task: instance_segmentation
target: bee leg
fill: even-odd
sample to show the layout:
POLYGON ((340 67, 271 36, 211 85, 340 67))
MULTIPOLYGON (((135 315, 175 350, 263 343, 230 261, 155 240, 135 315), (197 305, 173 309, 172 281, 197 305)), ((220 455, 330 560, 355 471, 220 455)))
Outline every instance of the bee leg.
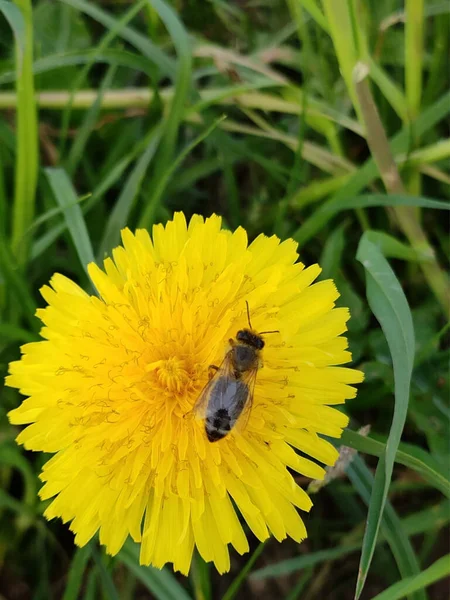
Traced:
POLYGON ((235 344, 235 340, 232 338, 230 338, 229 341, 230 346, 233 347, 235 344))
POLYGON ((209 365, 209 372, 208 374, 210 380, 219 369, 219 367, 215 365, 209 365))

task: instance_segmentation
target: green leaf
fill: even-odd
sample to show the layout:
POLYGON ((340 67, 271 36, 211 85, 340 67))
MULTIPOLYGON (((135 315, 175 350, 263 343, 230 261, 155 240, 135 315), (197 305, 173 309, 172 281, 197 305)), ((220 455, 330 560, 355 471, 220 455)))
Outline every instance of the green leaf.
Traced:
POLYGON ((95 261, 91 243, 81 208, 77 202, 77 196, 73 187, 67 174, 63 169, 55 168, 46 168, 45 172, 57 203, 62 208, 65 220, 81 264, 86 271, 88 263, 95 261))
POLYGON ((174 79, 175 85, 175 91, 167 117, 163 125, 163 132, 161 138, 161 142, 155 162, 154 177, 152 188, 144 212, 148 215, 145 219, 149 225, 159 200, 157 196, 161 181, 172 164, 178 137, 178 131, 183 120, 188 96, 191 86, 192 54, 191 44, 186 30, 173 9, 165 2, 161 0, 147 0, 149 4, 155 9, 168 31, 177 52, 177 67, 174 79))
POLYGON ((450 575, 450 553, 439 559, 426 569, 417 575, 398 582, 374 597, 372 600, 399 600, 416 591, 422 590, 433 583, 450 575))
POLYGON ((178 582, 169 570, 165 569, 160 570, 149 566, 143 566, 139 564, 139 546, 128 539, 118 556, 119 561, 123 562, 128 568, 154 596, 158 600, 190 600, 190 597, 186 591, 178 582))
POLYGON ((168 184, 169 180, 193 149, 205 139, 225 118, 225 116, 220 117, 202 132, 189 144, 183 149, 172 163, 168 166, 166 170, 159 179, 149 200, 139 223, 139 227, 148 228, 153 224, 154 217, 164 192, 168 184))
POLYGON ((21 452, 17 446, 10 445, 6 442, 2 442, 0 445, 0 465, 7 465, 16 469, 21 473, 24 481, 24 490, 23 503, 29 506, 34 506, 37 499, 37 478, 29 462, 21 452))
POLYGON ((105 255, 111 251, 119 242, 121 229, 127 225, 128 218, 142 185, 143 179, 154 156, 161 138, 161 127, 156 127, 147 137, 148 143, 125 182, 121 193, 110 215, 104 230, 103 237, 98 252, 98 256, 100 261, 104 259, 105 255))
MULTIPOLYGON (((152 74, 152 66, 146 58, 138 54, 126 50, 118 49, 107 49, 101 50, 89 48, 85 50, 75 50, 53 54, 35 60, 33 64, 33 71, 34 75, 38 75, 56 70, 62 70, 66 67, 95 63, 106 63, 111 65, 127 67, 143 73, 149 76, 152 74)), ((0 75, 0 85, 15 81, 17 75, 15 71, 6 71, 0 75)))
POLYGON ((278 563, 272 564, 255 571, 250 575, 250 580, 260 580, 272 577, 276 577, 288 575, 292 573, 324 562, 338 559, 356 551, 361 548, 361 543, 355 543, 315 552, 311 552, 294 558, 285 560, 278 563))
POLYGON ((104 94, 111 86, 115 72, 115 67, 110 67, 107 72, 98 90, 97 97, 85 114, 82 122, 78 130, 70 150, 66 165, 67 172, 71 175, 75 173, 79 163, 83 155, 89 138, 94 130, 101 108, 101 104, 104 94))
MULTIPOLYGON (((386 501, 380 523, 382 532, 389 545, 398 567, 400 573, 403 578, 420 573, 420 565, 410 541, 404 530, 402 523, 389 501, 386 501)), ((366 504, 370 505, 375 487, 375 482, 372 474, 360 456, 356 456, 347 469, 347 473, 353 485, 366 504)), ((412 597, 412 600, 427 600, 423 594, 418 593, 412 597)))
POLYGON ((71 563, 67 583, 62 600, 77 600, 79 597, 80 591, 83 581, 83 576, 87 566, 89 559, 91 556, 91 547, 88 545, 77 549, 71 563))
MULTIPOLYGON (((444 203, 434 205, 417 203, 413 200, 409 203, 406 196, 383 196, 386 200, 382 201, 383 195, 372 196, 374 203, 365 204, 360 202, 358 194, 378 177, 378 170, 373 158, 369 158, 332 197, 308 218, 292 236, 301 246, 319 232, 331 218, 341 210, 341 203, 345 209, 359 207, 372 206, 407 205, 434 208, 446 208, 444 203), (350 198, 353 205, 349 206, 346 201, 350 198), (399 197, 403 199, 398 202, 399 197)), ((447 92, 432 105, 420 114, 415 123, 415 135, 421 136, 447 116, 450 99, 450 92, 447 92)), ((393 155, 408 151, 410 142, 410 127, 408 123, 397 135, 390 139, 390 145, 393 155)))
POLYGON ((24 50, 26 43, 26 31, 24 19, 21 11, 16 5, 9 1, 4 0, 0 0, 0 11, 4 16, 10 26, 13 33, 18 54, 17 57, 17 71, 14 72, 14 78, 20 74, 23 58, 24 50))
POLYGON ((60 0, 63 2, 85 13, 109 29, 113 29, 117 28, 121 37, 132 45, 137 49, 148 59, 158 66, 164 74, 173 77, 175 74, 175 65, 173 59, 170 58, 144 35, 139 33, 129 26, 121 27, 117 27, 117 20, 107 12, 95 5, 95 3, 85 0, 60 0))
POLYGON ((413 368, 415 347, 413 323, 409 306, 400 284, 388 263, 379 250, 370 240, 365 233, 361 239, 356 256, 366 269, 366 292, 370 307, 381 326, 388 343, 393 363, 395 386, 395 402, 393 418, 385 451, 380 458, 375 475, 375 481, 372 493, 363 545, 355 597, 360 597, 371 563, 391 479, 396 454, 407 415, 411 377, 413 368))
MULTIPOLYGON (((429 483, 441 492, 450 499, 450 483, 437 462, 430 454, 421 448, 410 444, 400 443, 399 448, 396 453, 395 458, 396 462, 410 468, 419 474, 429 483)), ((343 433, 341 440, 344 445, 370 455, 381 457, 386 452, 386 444, 369 437, 363 436, 353 431, 346 429, 343 433)))
POLYGON ((367 234, 371 242, 377 246, 385 257, 396 258, 404 260, 416 262, 422 260, 426 260, 426 256, 421 256, 420 253, 410 246, 398 240, 393 236, 382 231, 371 230, 367 232, 367 234))
POLYGON ((405 195, 397 195, 367 194, 354 197, 347 197, 343 198, 339 196, 338 199, 333 198, 318 208, 292 236, 301 246, 319 231, 336 215, 344 210, 382 206, 411 206, 443 210, 450 210, 450 203, 424 197, 420 197, 405 195))
POLYGON ((95 547, 93 547, 91 552, 97 568, 99 575, 99 580, 104 592, 104 597, 110 600, 120 600, 119 592, 116 588, 115 584, 109 571, 105 566, 103 559, 103 555, 100 555, 99 550, 95 547))
POLYGON ((248 574, 262 552, 265 546, 265 542, 261 542, 257 547, 250 558, 246 563, 239 573, 228 588, 222 598, 222 600, 231 600, 235 597, 248 574))
POLYGON ((12 7, 8 9, 2 4, 4 14, 13 25, 13 30, 15 37, 15 47, 17 79, 16 83, 17 103, 16 114, 17 144, 15 174, 15 181, 11 246, 20 268, 25 264, 28 252, 28 247, 23 240, 24 234, 33 220, 38 172, 38 148, 37 115, 32 67, 33 61, 33 37, 32 6, 30 0, 14 0, 16 4, 22 13, 24 28, 17 14, 12 7))

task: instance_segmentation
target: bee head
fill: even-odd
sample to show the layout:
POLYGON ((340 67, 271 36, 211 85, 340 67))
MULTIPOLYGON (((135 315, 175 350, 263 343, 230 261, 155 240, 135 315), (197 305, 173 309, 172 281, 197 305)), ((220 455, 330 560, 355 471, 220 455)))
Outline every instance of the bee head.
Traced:
POLYGON ((248 329, 242 329, 237 332, 236 338, 238 341, 253 347, 258 350, 263 350, 265 343, 260 334, 255 333, 248 329))

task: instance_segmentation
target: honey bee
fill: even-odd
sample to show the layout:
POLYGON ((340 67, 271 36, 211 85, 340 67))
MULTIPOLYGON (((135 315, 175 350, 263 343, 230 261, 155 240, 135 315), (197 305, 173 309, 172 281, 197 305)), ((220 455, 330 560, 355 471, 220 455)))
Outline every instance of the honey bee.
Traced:
POLYGON ((251 326, 249 306, 246 301, 249 329, 245 328, 238 331, 235 339, 231 338, 229 342, 231 347, 220 366, 210 365, 210 370, 213 374, 208 382, 201 392, 193 410, 197 417, 203 419, 207 438, 211 443, 225 438, 240 420, 240 426, 245 426, 250 412, 257 373, 261 365, 260 354, 265 345, 262 335, 272 333, 278 333, 278 331, 255 332, 251 326))

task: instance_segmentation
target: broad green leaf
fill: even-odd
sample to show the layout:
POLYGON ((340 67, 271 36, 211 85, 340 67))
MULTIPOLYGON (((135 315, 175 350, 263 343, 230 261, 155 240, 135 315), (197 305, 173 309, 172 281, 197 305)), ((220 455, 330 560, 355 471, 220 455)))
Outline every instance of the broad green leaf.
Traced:
POLYGON ((388 263, 379 250, 364 233, 358 246, 357 258, 366 270, 366 292, 370 307, 381 326, 388 343, 393 363, 395 387, 395 403, 393 417, 386 448, 378 463, 368 514, 367 525, 363 543, 362 553, 355 597, 360 597, 371 563, 391 479, 396 454, 400 441, 408 409, 410 384, 414 360, 415 345, 413 324, 410 310, 401 286, 388 263))
POLYGON ((190 600, 190 597, 184 588, 180 585, 171 572, 167 569, 160 570, 150 566, 143 566, 139 564, 139 547, 128 539, 118 556, 119 561, 123 562, 128 568, 154 596, 158 600, 190 600))
POLYGON ((81 264, 85 270, 88 264, 94 260, 93 250, 87 229, 80 206, 77 202, 77 197, 75 191, 67 174, 63 169, 55 168, 46 168, 45 172, 57 203, 62 208, 65 220, 81 264))
POLYGON ((398 582, 374 597, 372 600, 399 600, 416 591, 424 589, 433 583, 442 579, 450 575, 450 554, 447 554, 434 562, 431 566, 427 568, 417 575, 398 582))

